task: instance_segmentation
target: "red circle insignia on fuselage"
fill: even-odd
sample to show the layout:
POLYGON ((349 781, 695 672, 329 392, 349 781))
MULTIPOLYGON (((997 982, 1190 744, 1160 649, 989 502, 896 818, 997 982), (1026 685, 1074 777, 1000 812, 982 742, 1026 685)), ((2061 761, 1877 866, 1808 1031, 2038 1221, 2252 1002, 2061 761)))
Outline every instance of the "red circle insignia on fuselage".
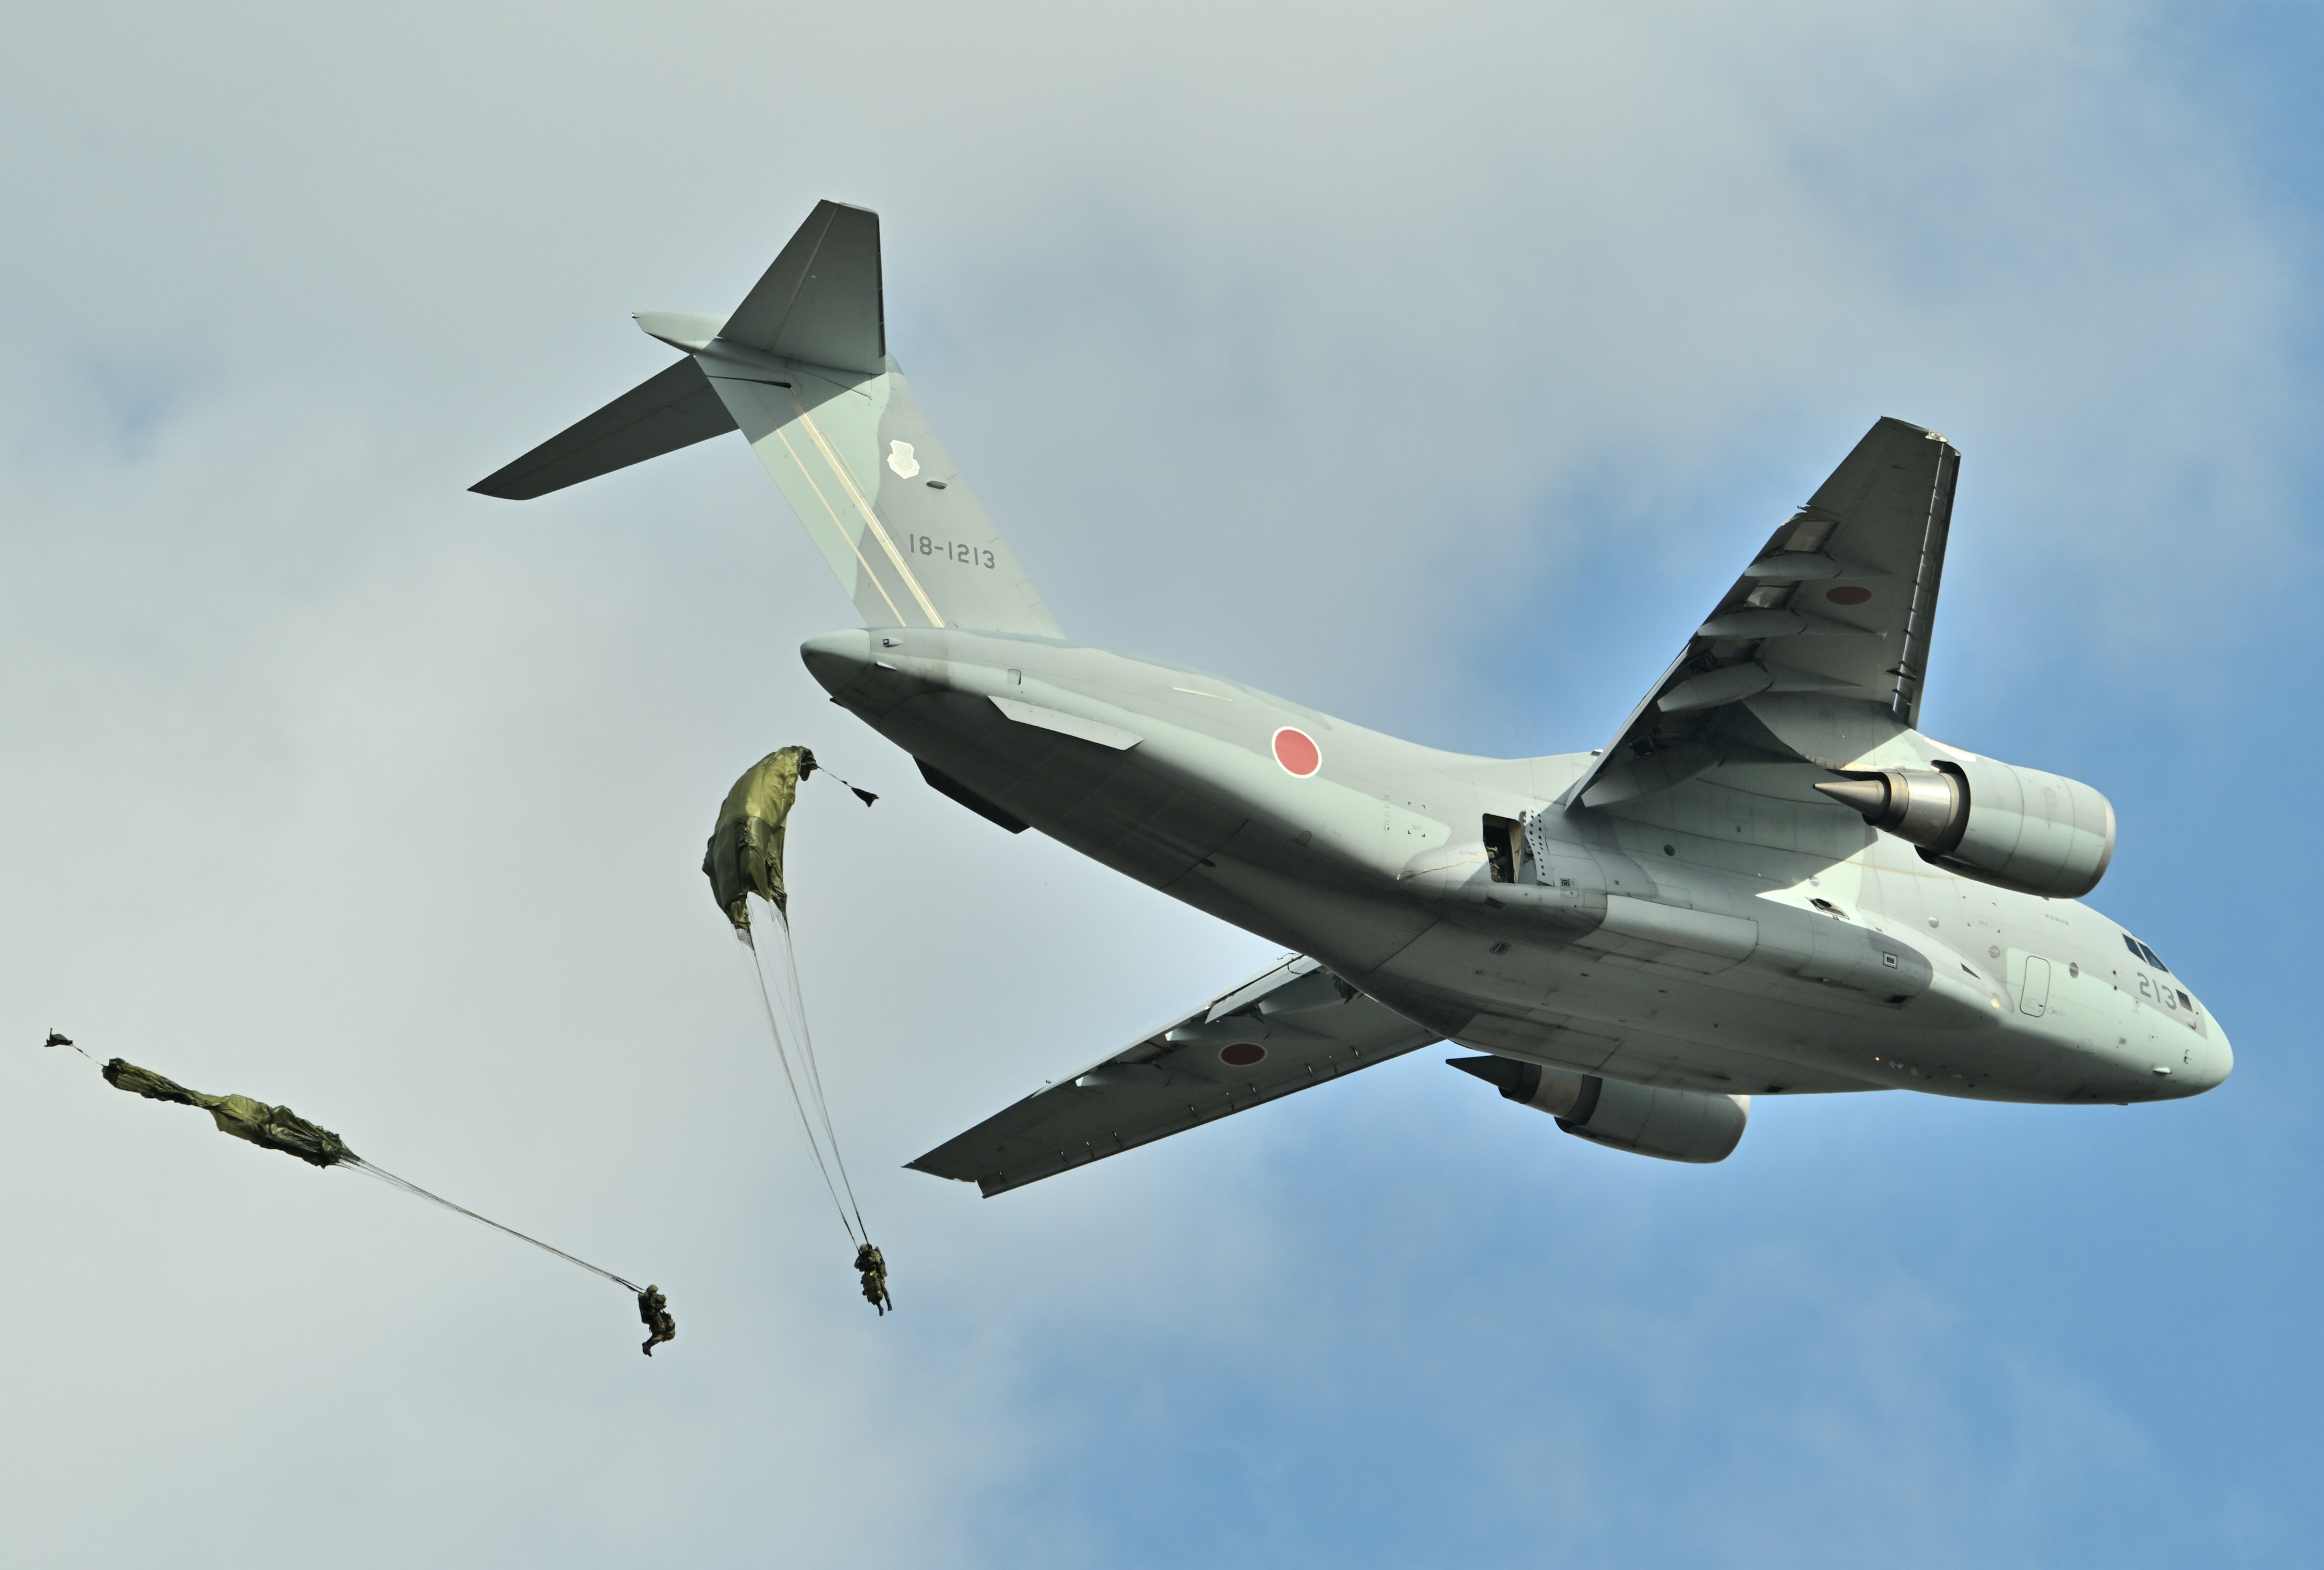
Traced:
POLYGON ((1295 776, 1303 778, 1314 775, 1320 767, 1320 750, 1316 743, 1304 732, 1294 727, 1282 727, 1275 733, 1272 743, 1274 756, 1281 767, 1295 776))
POLYGON ((1232 1067, 1250 1067, 1261 1061, 1266 1057, 1266 1048, 1258 1043, 1240 1042, 1222 1047, 1218 1055, 1221 1062, 1232 1067))

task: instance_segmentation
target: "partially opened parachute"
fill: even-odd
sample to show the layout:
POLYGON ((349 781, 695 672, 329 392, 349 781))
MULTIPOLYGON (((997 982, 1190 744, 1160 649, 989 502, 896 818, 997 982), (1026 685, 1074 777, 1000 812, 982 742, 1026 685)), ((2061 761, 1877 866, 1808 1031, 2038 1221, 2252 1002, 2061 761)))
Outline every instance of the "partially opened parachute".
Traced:
POLYGON ((726 797, 707 845, 703 867, 721 910, 740 934, 750 931, 747 896, 756 893, 788 919, 783 868, 786 826, 800 784, 817 766, 812 752, 804 746, 786 746, 769 754, 738 779, 726 797))
MULTIPOLYGON (((871 1242, 849 1179, 821 1080, 791 938, 784 868, 785 832, 801 783, 819 767, 810 749, 794 744, 771 752, 741 776, 727 793, 710 836, 702 867, 721 911, 746 948, 773 1046, 796 1106, 806 1142, 856 1254, 865 1298, 884 1314, 890 1306, 884 1258, 871 1242), (747 901, 754 894, 777 910, 780 934, 779 980, 771 987, 753 930, 747 901)), ((874 793, 840 780, 869 808, 877 799, 874 793)))
MULTIPOLYGON (((167 1077, 116 1057, 101 1066, 102 1076, 114 1087, 149 1099, 192 1107, 209 1113, 218 1131, 258 1147, 288 1154, 318 1168, 342 1168, 359 1172, 498 1230, 636 1293, 641 1320, 651 1332, 642 1349, 650 1356, 653 1347, 673 1339, 677 1331, 664 1295, 653 1285, 643 1286, 437 1196, 358 1157, 336 1132, 298 1114, 286 1105, 272 1105, 242 1094, 217 1095, 194 1091, 167 1077)), ((94 1057, 61 1033, 51 1030, 45 1047, 67 1047, 94 1061, 94 1057)))
POLYGON ((318 1168, 327 1168, 356 1158, 335 1132, 297 1115, 287 1106, 273 1106, 240 1094, 215 1095, 191 1091, 175 1082, 115 1057, 100 1070, 105 1079, 116 1088, 149 1098, 209 1110, 219 1131, 263 1148, 282 1151, 318 1168))

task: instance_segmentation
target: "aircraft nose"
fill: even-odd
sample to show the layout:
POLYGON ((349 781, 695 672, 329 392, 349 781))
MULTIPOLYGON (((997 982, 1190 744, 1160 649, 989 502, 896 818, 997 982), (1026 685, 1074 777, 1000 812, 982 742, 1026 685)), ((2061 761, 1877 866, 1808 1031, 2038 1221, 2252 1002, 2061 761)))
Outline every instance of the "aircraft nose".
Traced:
POLYGON ((2233 1072, 2234 1056, 2227 1038, 2214 1018, 2208 1020, 2209 1033, 2200 1088, 2207 1090, 2223 1083, 2233 1072))

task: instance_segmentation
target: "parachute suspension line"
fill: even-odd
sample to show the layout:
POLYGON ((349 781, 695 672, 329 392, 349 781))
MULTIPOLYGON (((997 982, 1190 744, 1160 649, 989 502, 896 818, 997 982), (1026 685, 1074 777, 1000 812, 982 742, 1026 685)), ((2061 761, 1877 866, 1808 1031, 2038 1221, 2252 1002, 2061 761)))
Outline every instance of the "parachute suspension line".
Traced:
POLYGON ((855 1224, 863 1242, 869 1242, 868 1226, 864 1224, 844 1164, 819 1074, 796 956, 795 944, 785 911, 776 911, 783 930, 783 953, 788 984, 786 1000, 792 1009, 802 1054, 816 1108, 850 1207, 854 1213, 855 1224))
POLYGON ((795 1072, 754 939, 748 928, 740 928, 737 933, 745 949, 779 1063, 793 1100, 809 1150, 852 1243, 859 1241, 854 1225, 850 1222, 847 1205, 842 1202, 808 1113, 806 1098, 795 1072))
POLYGON ((626 1288, 631 1293, 642 1296, 645 1289, 624 1278, 460 1205, 350 1154, 335 1164, 359 1171, 380 1181, 510 1235, 626 1288))

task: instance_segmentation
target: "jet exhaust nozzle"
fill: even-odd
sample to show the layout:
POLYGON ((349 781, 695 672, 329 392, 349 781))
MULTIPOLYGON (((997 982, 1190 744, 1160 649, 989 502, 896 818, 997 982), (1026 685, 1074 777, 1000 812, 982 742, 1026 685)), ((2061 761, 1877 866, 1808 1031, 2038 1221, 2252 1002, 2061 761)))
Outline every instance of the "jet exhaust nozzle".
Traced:
POLYGON ((1869 820, 1877 820, 1886 809, 1889 793, 1882 780, 1850 780, 1838 781, 1817 781, 1813 788, 1857 811, 1869 820))
POLYGON ((1526 1065, 1495 1056, 1482 1056, 1470 1057, 1447 1059, 1449 1066, 1494 1085, 1508 1099, 1525 1100, 1526 1091, 1520 1088, 1526 1065))
POLYGON ((1699 1164, 1721 1161, 1735 1149, 1748 1122, 1749 1097, 1665 1086, 1650 1086, 1550 1069, 1525 1061, 1489 1056, 1447 1059, 1447 1065, 1498 1087, 1502 1097, 1551 1114, 1563 1131, 1609 1148, 1664 1159, 1699 1164))
POLYGON ((1923 860, 1969 877, 2045 898, 2080 898, 2098 884, 2112 857, 2116 828, 2113 809, 2103 795, 2080 781, 1988 759, 1965 758, 1961 762, 1941 761, 1928 770, 1882 770, 1813 783, 1816 790, 1858 812, 1867 823, 1917 847, 1923 860))
POLYGON ((1968 821, 1968 799, 1958 780, 1948 771, 1886 770, 1876 775, 1814 783, 1814 789, 1857 811, 1868 823, 1911 844, 1942 853, 1957 845, 1968 821))

